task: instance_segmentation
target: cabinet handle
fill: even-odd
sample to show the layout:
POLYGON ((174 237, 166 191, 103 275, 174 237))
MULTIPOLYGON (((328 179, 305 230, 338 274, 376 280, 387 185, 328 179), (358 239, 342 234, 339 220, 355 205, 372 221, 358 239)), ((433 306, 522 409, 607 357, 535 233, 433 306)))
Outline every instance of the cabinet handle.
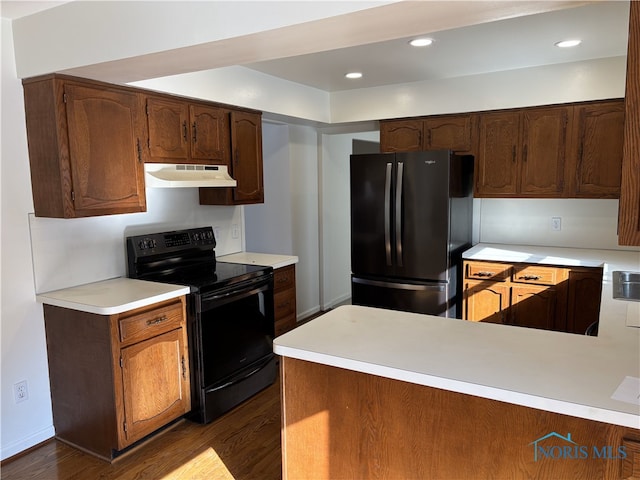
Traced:
POLYGON ((184 121, 182 127, 183 125, 183 137, 186 143, 187 139, 187 134, 188 136, 187 130, 187 126, 186 121, 184 121))
POLYGON ((181 357, 182 375, 184 380, 186 380, 186 372, 185 357, 183 356, 181 357))
POLYGON ((167 321, 168 319, 166 315, 164 315, 162 316, 154 319, 150 319, 146 321, 146 324, 149 326, 154 325, 167 321))
POLYGON ((142 156, 141 149, 140 140, 138 137, 137 142, 137 146, 138 162, 141 163, 142 163, 142 156))
POLYGON ((472 274, 472 276, 481 277, 490 277, 494 275, 494 273, 493 272, 489 272, 486 271, 482 272, 477 272, 472 274))
POLYGON ((194 120, 192 128, 193 132, 193 142, 196 143, 197 143, 197 125, 195 121, 194 120))
POLYGON ((290 301, 287 301, 283 302, 277 305, 278 308, 282 308, 287 306, 290 305, 290 301))
POLYGON ((541 277, 537 275, 525 275, 523 276, 517 277, 522 280, 539 280, 541 277))

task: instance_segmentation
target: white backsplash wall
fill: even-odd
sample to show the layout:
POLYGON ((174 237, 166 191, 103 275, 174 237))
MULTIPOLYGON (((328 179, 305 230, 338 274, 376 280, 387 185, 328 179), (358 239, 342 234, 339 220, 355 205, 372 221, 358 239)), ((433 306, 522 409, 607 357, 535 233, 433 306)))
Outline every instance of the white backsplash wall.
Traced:
POLYGON ((480 199, 474 203, 474 217, 479 225, 479 241, 483 243, 492 243, 605 249, 626 249, 617 245, 617 230, 618 200, 590 199, 480 199), (561 217, 561 231, 552 231, 551 222, 552 217, 561 217))
POLYGON ((219 227, 219 235, 215 254, 220 255, 242 251, 242 207, 216 206, 199 206, 198 201, 198 189, 192 188, 174 189, 146 189, 147 212, 141 213, 73 219, 57 219, 36 217, 29 213, 29 223, 33 260, 35 291, 39 293, 126 275, 126 253, 125 238, 129 236, 178 229, 205 226, 219 227), (237 238, 233 238, 233 225, 238 225, 240 233, 237 238))

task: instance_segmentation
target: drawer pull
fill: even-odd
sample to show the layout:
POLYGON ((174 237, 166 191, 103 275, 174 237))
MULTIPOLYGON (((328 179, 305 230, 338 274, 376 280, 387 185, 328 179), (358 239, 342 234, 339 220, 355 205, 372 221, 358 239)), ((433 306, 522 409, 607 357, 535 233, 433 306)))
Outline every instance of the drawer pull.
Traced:
POLYGON ((156 325, 163 322, 167 321, 168 319, 166 315, 164 315, 162 316, 154 319, 150 319, 146 321, 146 324, 149 326, 156 325))
POLYGON ((494 275, 494 272, 489 272, 485 271, 483 272, 477 272, 472 274, 472 276, 481 277, 490 277, 494 275))
POLYGON ((290 301, 287 301, 283 302, 277 305, 278 308, 281 308, 289 306, 291 302, 290 301))
POLYGON ((517 277, 522 280, 539 280, 541 277, 537 275, 525 275, 523 276, 517 277))

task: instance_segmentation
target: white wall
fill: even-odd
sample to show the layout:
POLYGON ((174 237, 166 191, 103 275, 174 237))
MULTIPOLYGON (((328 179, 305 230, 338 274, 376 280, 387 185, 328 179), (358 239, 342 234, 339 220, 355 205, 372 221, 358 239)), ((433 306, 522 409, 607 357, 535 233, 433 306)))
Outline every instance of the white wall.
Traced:
POLYGON ((326 310, 350 298, 351 294, 351 253, 350 214, 349 157, 352 152, 352 140, 357 139, 379 142, 379 130, 342 133, 323 133, 321 139, 321 208, 320 223, 322 243, 321 248, 321 260, 322 264, 321 275, 322 284, 321 297, 321 309, 326 310))

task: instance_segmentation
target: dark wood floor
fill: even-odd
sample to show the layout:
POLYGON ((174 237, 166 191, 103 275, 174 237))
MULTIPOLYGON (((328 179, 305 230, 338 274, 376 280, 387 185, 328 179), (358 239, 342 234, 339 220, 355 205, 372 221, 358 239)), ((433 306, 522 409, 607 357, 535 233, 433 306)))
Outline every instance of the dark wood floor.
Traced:
POLYGON ((55 440, 50 441, 23 455, 4 463, 1 468, 1 480, 33 479, 42 480, 94 479, 205 480, 262 480, 281 479, 280 408, 279 381, 221 418, 207 425, 183 421, 171 429, 111 464, 79 451, 55 440))

